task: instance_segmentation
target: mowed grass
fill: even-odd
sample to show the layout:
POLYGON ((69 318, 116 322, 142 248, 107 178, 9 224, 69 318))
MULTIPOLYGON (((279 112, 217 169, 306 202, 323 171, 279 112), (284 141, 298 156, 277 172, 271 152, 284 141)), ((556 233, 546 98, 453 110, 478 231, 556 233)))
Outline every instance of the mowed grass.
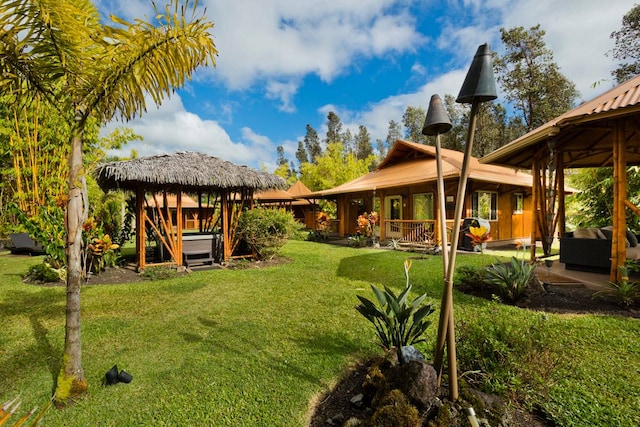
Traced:
MULTIPOLYGON (((410 277, 416 293, 427 292, 438 309, 442 283, 441 258, 393 251, 339 247, 319 243, 292 241, 285 246, 283 253, 291 263, 262 269, 202 271, 168 280, 129 284, 86 286, 82 289, 83 366, 89 383, 89 394, 72 408, 48 411, 43 426, 304 426, 312 398, 327 390, 351 362, 380 352, 371 326, 354 309, 357 293, 371 297, 370 283, 401 289, 404 285, 403 260, 414 256, 410 277), (132 383, 106 387, 101 384, 105 372, 115 364, 134 376, 132 383)), ((522 310, 455 293, 456 324, 491 327, 494 335, 502 326, 506 342, 514 336, 542 340, 534 347, 547 349, 548 361, 530 361, 532 371, 514 369, 512 375, 501 375, 499 388, 516 397, 519 389, 526 390, 528 402, 544 409, 560 425, 640 425, 640 327, 637 320, 598 316, 544 315, 522 310), (533 323, 539 331, 530 333, 533 323)), ((39 258, 17 257, 4 253, 0 255, 0 400, 5 401, 21 394, 25 411, 34 406, 44 406, 50 397, 62 358, 64 337, 65 289, 22 284, 20 275, 39 258)), ((495 255, 458 255, 457 265, 484 265, 495 261, 495 255)), ((421 350, 431 358, 438 316, 436 311, 421 350)), ((514 366, 526 363, 526 356, 515 350, 506 356, 514 366)), ((461 369, 474 369, 473 361, 461 361, 461 369)))

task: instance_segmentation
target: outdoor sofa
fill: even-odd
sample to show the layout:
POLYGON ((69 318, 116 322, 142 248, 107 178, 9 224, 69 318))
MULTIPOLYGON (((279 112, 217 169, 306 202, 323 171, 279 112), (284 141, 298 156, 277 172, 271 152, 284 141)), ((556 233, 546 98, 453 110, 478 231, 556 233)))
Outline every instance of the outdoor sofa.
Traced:
POLYGON ((9 249, 12 254, 20 254, 41 255, 45 253, 44 248, 40 244, 36 242, 26 233, 13 233, 8 235, 12 244, 9 249))
MULTIPOLYGON (((565 264, 565 269, 574 270, 596 272, 608 272, 611 267, 612 226, 600 228, 578 228, 574 231, 565 233, 560 239, 560 262, 565 264)), ((626 236, 626 258, 640 263, 640 246, 638 243, 639 236, 627 231, 626 236)))

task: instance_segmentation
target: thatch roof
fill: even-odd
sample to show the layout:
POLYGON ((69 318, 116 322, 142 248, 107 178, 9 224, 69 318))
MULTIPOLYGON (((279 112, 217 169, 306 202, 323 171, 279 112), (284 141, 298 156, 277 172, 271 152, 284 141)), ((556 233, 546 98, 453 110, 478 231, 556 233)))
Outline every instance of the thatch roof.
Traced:
POLYGON ((275 175, 232 163, 206 154, 191 152, 177 152, 177 153, 153 156, 124 161, 111 162, 99 166, 94 173, 99 185, 104 189, 123 189, 134 190, 142 185, 148 191, 163 189, 169 190, 179 188, 184 191, 235 190, 246 188, 259 191, 270 189, 286 189, 286 183, 283 179, 275 175))

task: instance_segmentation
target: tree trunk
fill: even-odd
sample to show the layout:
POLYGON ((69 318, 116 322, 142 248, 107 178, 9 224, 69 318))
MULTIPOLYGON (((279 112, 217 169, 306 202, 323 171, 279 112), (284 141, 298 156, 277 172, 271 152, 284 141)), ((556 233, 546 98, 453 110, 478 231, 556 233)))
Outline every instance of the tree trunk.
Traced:
POLYGON ((82 156, 83 134, 83 128, 81 123, 77 123, 72 138, 72 148, 69 160, 69 190, 66 215, 66 234, 67 270, 65 346, 63 362, 57 381, 54 399, 56 406, 64 406, 85 393, 88 387, 82 366, 81 335, 80 287, 82 278, 82 226, 86 219, 88 203, 82 156))

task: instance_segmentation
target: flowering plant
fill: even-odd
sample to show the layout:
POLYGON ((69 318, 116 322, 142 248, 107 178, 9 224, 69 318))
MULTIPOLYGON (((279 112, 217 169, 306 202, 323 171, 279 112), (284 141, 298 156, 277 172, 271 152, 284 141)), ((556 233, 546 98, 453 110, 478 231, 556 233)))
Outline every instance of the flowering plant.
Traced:
POLYGON ((372 236, 375 225, 378 221, 378 215, 375 211, 368 214, 365 212, 357 217, 357 230, 360 234, 368 237, 372 236))
POLYGON ((469 229, 469 233, 464 234, 470 238, 474 247, 477 246, 479 247, 481 252, 483 251, 483 244, 491 240, 490 234, 485 226, 474 227, 472 225, 469 229))

